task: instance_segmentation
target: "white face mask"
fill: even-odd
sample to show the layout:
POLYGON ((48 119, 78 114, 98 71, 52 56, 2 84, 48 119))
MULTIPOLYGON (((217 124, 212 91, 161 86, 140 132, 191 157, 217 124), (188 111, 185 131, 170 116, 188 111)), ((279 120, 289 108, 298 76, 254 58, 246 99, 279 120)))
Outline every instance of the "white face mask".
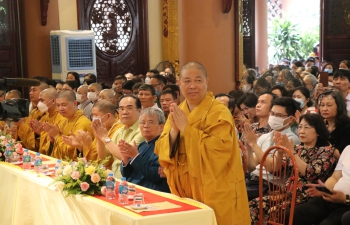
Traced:
POLYGON ((98 120, 102 125, 102 118, 107 115, 106 113, 104 116, 100 117, 92 117, 92 122, 96 120, 98 120))
POLYGON ((89 100, 93 102, 94 101, 97 99, 97 93, 93 92, 89 92, 88 91, 87 96, 89 99, 89 100))
POLYGON ((288 126, 288 124, 284 125, 283 124, 285 120, 289 118, 290 117, 285 118, 285 119, 274 116, 271 116, 270 114, 268 121, 269 126, 274 130, 278 131, 283 129, 284 127, 288 126))
POLYGON ((145 84, 149 84, 151 79, 152 78, 146 77, 145 80, 145 84))
POLYGON ((79 102, 83 101, 82 100, 82 95, 77 93, 76 94, 76 100, 79 102))
MULTIPOLYGON (((44 103, 40 101, 39 102, 37 106, 41 113, 45 112, 49 109, 48 108, 47 104, 44 103)), ((51 100, 48 102, 49 103, 51 100)))

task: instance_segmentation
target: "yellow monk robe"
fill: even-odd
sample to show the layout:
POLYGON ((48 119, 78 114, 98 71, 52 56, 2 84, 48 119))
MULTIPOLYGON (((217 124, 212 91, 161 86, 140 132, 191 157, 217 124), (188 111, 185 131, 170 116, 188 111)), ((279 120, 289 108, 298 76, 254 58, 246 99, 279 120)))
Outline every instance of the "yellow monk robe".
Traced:
MULTIPOLYGON (((39 152, 46 155, 51 155, 53 149, 53 142, 50 146, 50 138, 47 132, 43 131, 42 130, 40 137, 40 143, 39 152), (51 149, 50 147, 51 145, 51 149)), ((43 122, 47 122, 52 125, 58 125, 58 127, 62 127, 63 124, 66 123, 67 119, 60 114, 56 108, 52 116, 50 117, 49 115, 47 116, 45 121, 43 122)))
MULTIPOLYGON (((88 161, 92 160, 96 160, 98 158, 97 147, 97 142, 96 137, 88 148, 86 147, 83 148, 84 156, 88 161)), ((112 138, 115 132, 120 128, 124 126, 119 120, 119 118, 117 118, 113 124, 108 130, 108 132, 107 134, 109 138, 112 138)), ((111 169, 112 164, 114 160, 113 157, 110 157, 109 161, 105 164, 105 166, 107 169, 111 169)))
POLYGON ((29 115, 25 120, 25 121, 18 129, 18 136, 21 140, 24 147, 30 150, 37 151, 39 150, 40 139, 40 135, 35 135, 34 131, 30 128, 29 123, 32 119, 35 119, 41 122, 45 121, 48 114, 47 112, 41 113, 37 108, 33 108, 29 115))
MULTIPOLYGON (((72 119, 65 122, 60 129, 61 130, 63 135, 68 136, 72 133, 77 134, 79 129, 90 133, 91 136, 94 137, 93 132, 91 126, 91 121, 85 116, 81 110, 78 110, 74 115, 72 119)), ((59 136, 57 136, 54 142, 53 152, 52 153, 52 157, 58 158, 59 159, 63 159, 67 158, 75 160, 79 155, 77 153, 77 149, 63 142, 62 137, 60 134, 59 136)), ((87 154, 89 153, 84 153, 87 154)))
POLYGON ((248 201, 243 171, 237 137, 235 133, 234 125, 232 117, 227 109, 224 105, 214 100, 212 93, 208 92, 200 104, 191 112, 189 111, 186 100, 179 106, 185 113, 188 119, 188 124, 183 133, 181 131, 177 151, 174 157, 170 158, 169 153, 171 148, 169 132, 171 128, 170 120, 168 119, 160 138, 156 143, 155 152, 159 157, 159 162, 164 169, 171 192, 181 197, 188 197, 204 203, 214 209, 217 221, 219 225, 243 224, 250 224, 248 201))

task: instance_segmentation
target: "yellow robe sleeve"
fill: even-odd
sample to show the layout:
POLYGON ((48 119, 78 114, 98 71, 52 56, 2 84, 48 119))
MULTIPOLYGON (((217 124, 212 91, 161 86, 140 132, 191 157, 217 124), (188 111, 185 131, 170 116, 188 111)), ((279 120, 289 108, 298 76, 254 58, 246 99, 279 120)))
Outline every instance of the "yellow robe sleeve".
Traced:
POLYGON ((40 138, 41 137, 36 137, 34 131, 30 128, 29 123, 32 119, 37 119, 41 122, 45 121, 46 117, 46 113, 44 114, 39 111, 40 110, 34 109, 26 119, 24 123, 18 128, 18 136, 22 142, 22 145, 26 148, 30 150, 37 151, 39 150, 40 138))
MULTIPOLYGON (((76 148, 65 143, 64 143, 61 135, 59 135, 55 140, 54 146, 54 150, 52 156, 57 158, 61 158, 63 159, 67 158, 75 160, 78 156, 76 148)), ((90 133, 90 135, 94 138, 93 132, 91 126, 91 121, 84 116, 81 116, 74 124, 70 123, 66 124, 63 128, 62 130, 64 135, 69 135, 71 131, 72 133, 77 134, 77 130, 82 130, 90 133)))

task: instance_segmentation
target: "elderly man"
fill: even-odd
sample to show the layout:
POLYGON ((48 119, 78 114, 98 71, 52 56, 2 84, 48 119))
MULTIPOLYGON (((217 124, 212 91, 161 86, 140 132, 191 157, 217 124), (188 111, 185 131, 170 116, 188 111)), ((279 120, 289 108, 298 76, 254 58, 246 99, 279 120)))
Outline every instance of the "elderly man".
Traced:
POLYGON ((27 118, 23 118, 21 119, 17 122, 15 124, 18 128, 18 133, 17 131, 18 136, 21 140, 24 147, 31 150, 36 151, 40 150, 39 149, 40 136, 36 135, 31 126, 30 121, 35 120, 42 122, 46 120, 46 112, 41 112, 38 108, 37 106, 39 102, 39 94, 45 89, 50 87, 45 83, 41 81, 39 86, 33 86, 31 87, 29 95, 30 95, 30 100, 32 104, 32 110, 27 118))
POLYGON ((160 94, 158 98, 162 109, 167 119, 170 112, 170 105, 173 103, 179 104, 177 97, 177 95, 174 91, 170 90, 163 90, 160 94))
POLYGON ((146 84, 144 84, 139 87, 138 98, 139 98, 143 109, 151 107, 155 108, 159 108, 155 101, 157 97, 155 92, 155 88, 150 85, 146 84))
POLYGON ((137 148, 136 144, 129 144, 122 140, 118 144, 122 158, 121 172, 123 176, 127 178, 127 181, 139 185, 155 190, 166 192, 170 192, 166 178, 161 177, 158 171, 160 166, 158 160, 158 156, 154 152, 155 143, 163 130, 165 119, 163 112, 153 108, 149 108, 142 110, 139 120, 140 128, 141 133, 145 140, 137 148))
POLYGON ((97 83, 93 83, 88 86, 88 91, 87 96, 89 100, 93 103, 96 103, 98 101, 98 97, 100 92, 102 89, 102 88, 101 84, 97 83))
MULTIPOLYGON (((115 105, 109 101, 105 100, 101 100, 94 104, 92 109, 92 113, 93 119, 92 126, 95 136, 97 136, 95 133, 99 131, 107 133, 108 138, 112 138, 116 131, 120 128, 124 126, 115 116, 115 105)), ((92 160, 97 158, 97 142, 101 142, 100 144, 104 145, 101 140, 97 138, 93 139, 89 132, 83 131, 84 130, 79 130, 77 135, 73 135, 63 139, 68 144, 77 148, 78 149, 83 150, 84 153, 88 154, 83 156, 88 160, 92 160)), ((112 157, 106 165, 105 164, 106 168, 110 169, 113 162, 113 158, 112 157)))
POLYGON ((318 81, 316 77, 310 74, 311 75, 305 75, 303 79, 304 85, 309 91, 310 92, 310 96, 313 96, 315 92, 318 81))
POLYGON ((74 92, 69 90, 62 90, 58 95, 56 99, 56 103, 58 110, 61 115, 67 119, 65 123, 62 124, 62 126, 48 124, 48 123, 45 124, 44 129, 49 135, 53 146, 52 156, 56 158, 67 158, 75 160, 81 152, 84 157, 89 153, 82 152, 77 149, 73 146, 67 144, 64 141, 65 136, 77 135, 79 130, 88 131, 93 137, 93 132, 91 126, 91 121, 83 115, 82 111, 77 109, 77 103, 74 92))
POLYGON ((141 104, 139 99, 132 95, 125 95, 121 97, 119 104, 118 112, 119 111, 120 120, 125 126, 116 131, 111 139, 108 135, 108 132, 98 123, 93 123, 93 128, 95 136, 97 139, 97 146, 98 158, 103 160, 108 156, 113 156, 114 161, 112 167, 114 174, 117 178, 121 178, 120 166, 122 157, 118 145, 119 141, 123 140, 128 143, 133 143, 135 142, 137 146, 144 141, 139 129, 139 122, 138 120, 141 109, 141 104))
POLYGON ((90 100, 89 100, 87 96, 88 90, 88 86, 86 85, 82 85, 77 89, 76 98, 77 102, 79 102, 78 109, 82 110, 83 114, 88 118, 90 119, 91 117, 91 110, 93 105, 90 100))
POLYGON ((112 102, 115 94, 115 90, 114 92, 112 89, 104 89, 99 93, 98 98, 99 102, 101 100, 106 100, 112 102))
POLYGON ((132 73, 126 73, 125 76, 127 80, 132 80, 134 76, 132 73))
MULTIPOLYGON (((66 122, 66 118, 59 114, 56 106, 56 100, 58 93, 54 88, 49 88, 42 91, 39 96, 39 100, 38 107, 41 112, 47 112, 48 114, 46 120, 43 122, 53 125, 62 126, 66 122)), ((40 137, 39 152, 46 155, 51 155, 52 149, 53 151, 53 146, 50 141, 50 138, 47 132, 45 132, 43 128, 44 124, 36 120, 32 120, 30 123, 35 133, 40 137)))
POLYGON ((219 225, 234 224, 249 224, 250 222, 246 189, 239 148, 232 117, 224 105, 216 101, 211 93, 207 91, 208 80, 204 66, 196 62, 189 62, 182 67, 179 78, 180 89, 185 98, 184 102, 178 106, 173 103, 170 109, 170 114, 161 136, 156 143, 155 152, 159 157, 160 164, 164 169, 171 192, 181 197, 188 197, 204 203, 213 208, 219 225))

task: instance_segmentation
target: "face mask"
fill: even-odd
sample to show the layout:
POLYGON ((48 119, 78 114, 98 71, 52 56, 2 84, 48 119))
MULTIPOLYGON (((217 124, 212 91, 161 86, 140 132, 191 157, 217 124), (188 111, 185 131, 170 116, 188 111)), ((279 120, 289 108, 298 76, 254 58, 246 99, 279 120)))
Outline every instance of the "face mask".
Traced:
POLYGON ((76 100, 79 102, 83 101, 82 100, 82 95, 77 93, 76 94, 76 100))
POLYGON ((283 124, 285 120, 289 118, 289 117, 285 119, 274 116, 269 116, 268 123, 270 127, 274 130, 277 130, 275 131, 281 130, 289 124, 283 125, 283 124))
POLYGON ((146 77, 145 80, 145 84, 149 84, 151 79, 152 78, 146 77))
POLYGON ((333 86, 333 82, 328 82, 328 86, 333 86))
POLYGON ((304 100, 303 99, 293 98, 293 99, 299 103, 300 103, 300 108, 302 109, 304 106, 304 100))
POLYGON ((156 96, 159 96, 160 92, 159 93, 156 89, 155 92, 156 96))
POLYGON ((285 85, 283 81, 279 81, 281 82, 276 82, 276 85, 283 86, 285 85))
POLYGON ((243 86, 243 92, 246 93, 248 92, 248 85, 246 84, 244 85, 243 86))
POLYGON ((333 73, 333 70, 331 69, 324 69, 324 72, 327 72, 329 74, 333 73))
MULTIPOLYGON (((42 113, 47 111, 48 109, 48 108, 47 104, 44 103, 40 101, 39 102, 37 106, 40 112, 42 113)), ((49 103, 51 100, 48 102, 49 103)))
POLYGON ((97 99, 97 93, 93 92, 88 92, 87 96, 89 99, 89 100, 93 102, 94 101, 97 99))
POLYGON ((107 115, 106 113, 104 116, 100 117, 92 117, 92 121, 98 120, 101 124, 102 123, 102 119, 105 115, 107 115))

